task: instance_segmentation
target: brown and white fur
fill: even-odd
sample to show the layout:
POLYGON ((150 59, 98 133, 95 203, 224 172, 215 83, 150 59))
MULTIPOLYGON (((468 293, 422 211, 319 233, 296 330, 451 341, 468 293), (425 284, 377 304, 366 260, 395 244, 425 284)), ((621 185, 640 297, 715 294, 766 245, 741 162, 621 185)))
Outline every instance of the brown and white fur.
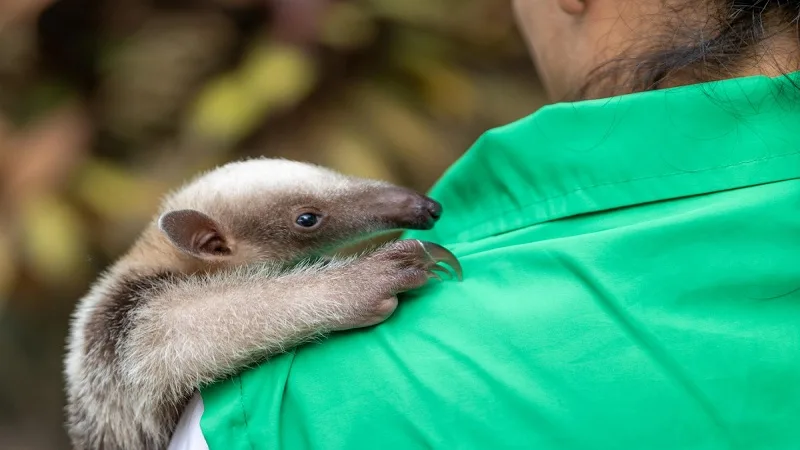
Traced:
POLYGON ((456 262, 441 246, 412 240, 397 241, 360 256, 305 263, 329 250, 372 233, 393 229, 426 229, 432 227, 442 210, 437 202, 409 190, 380 182, 348 177, 320 167, 286 160, 260 159, 227 164, 197 178, 166 198, 160 211, 128 253, 106 271, 79 302, 72 321, 65 362, 68 433, 75 449, 165 449, 185 404, 198 387, 231 374, 249 364, 330 332, 368 326, 383 322, 397 307, 396 294, 424 285, 442 261, 456 262))

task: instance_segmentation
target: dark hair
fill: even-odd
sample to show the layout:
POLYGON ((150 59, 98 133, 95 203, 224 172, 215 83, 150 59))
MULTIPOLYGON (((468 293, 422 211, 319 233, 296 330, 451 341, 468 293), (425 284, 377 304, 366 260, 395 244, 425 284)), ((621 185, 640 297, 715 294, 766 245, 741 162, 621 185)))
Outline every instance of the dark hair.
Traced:
POLYGON ((667 11, 663 34, 647 39, 646 46, 639 43, 632 45, 628 53, 605 63, 591 73, 587 83, 577 96, 584 98, 599 94, 610 95, 659 89, 678 80, 687 83, 711 81, 727 78, 733 73, 746 67, 748 63, 759 64, 757 46, 772 37, 792 34, 800 45, 800 0, 689 0, 680 6, 668 5, 669 0, 664 0, 664 7, 667 11), (689 25, 686 17, 705 17, 697 26, 689 25))

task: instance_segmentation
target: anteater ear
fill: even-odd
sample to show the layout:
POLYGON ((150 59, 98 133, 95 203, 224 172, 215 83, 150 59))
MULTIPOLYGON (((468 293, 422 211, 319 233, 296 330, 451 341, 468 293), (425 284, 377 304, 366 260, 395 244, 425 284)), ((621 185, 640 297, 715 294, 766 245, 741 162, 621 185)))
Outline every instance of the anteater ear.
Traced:
POLYGON ((177 248, 184 252, 194 256, 206 259, 215 259, 224 258, 232 254, 232 241, 225 233, 219 223, 204 213, 194 210, 187 210, 169 211, 160 217, 158 223, 159 228, 177 248))

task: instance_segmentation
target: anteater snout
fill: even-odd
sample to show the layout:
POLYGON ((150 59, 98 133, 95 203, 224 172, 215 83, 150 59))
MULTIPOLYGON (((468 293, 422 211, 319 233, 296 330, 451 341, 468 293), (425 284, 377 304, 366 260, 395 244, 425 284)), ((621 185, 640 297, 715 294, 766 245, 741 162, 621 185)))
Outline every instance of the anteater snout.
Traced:
POLYGON ((426 208, 428 212, 432 219, 437 220, 441 217, 442 207, 440 203, 432 199, 425 197, 426 204, 426 208))
POLYGON ((442 213, 442 207, 440 203, 426 196, 417 194, 413 202, 413 207, 411 207, 411 216, 408 217, 408 222, 405 227, 412 229, 422 229, 424 230, 431 229, 439 219, 442 213))
POLYGON ((442 215, 442 204, 426 196, 405 188, 391 188, 383 193, 379 202, 381 214, 392 226, 407 229, 431 229, 442 215))

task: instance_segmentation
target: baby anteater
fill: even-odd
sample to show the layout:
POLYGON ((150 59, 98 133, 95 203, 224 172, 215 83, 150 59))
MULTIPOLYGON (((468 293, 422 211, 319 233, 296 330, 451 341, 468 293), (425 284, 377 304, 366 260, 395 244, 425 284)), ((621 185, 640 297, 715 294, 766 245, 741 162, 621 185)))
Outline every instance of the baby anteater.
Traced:
POLYGON ((447 262, 460 277, 460 266, 451 253, 436 244, 414 240, 398 240, 359 256, 322 258, 341 246, 379 232, 396 229, 430 229, 442 213, 439 203, 412 191, 385 183, 350 177, 314 165, 278 159, 257 159, 228 164, 202 175, 165 198, 160 211, 126 255, 110 267, 79 302, 72 321, 65 364, 68 432, 75 449, 165 449, 184 407, 198 387, 236 372, 245 366, 331 332, 374 325, 386 319, 397 308, 397 294, 421 286, 446 269, 438 263, 447 262))

